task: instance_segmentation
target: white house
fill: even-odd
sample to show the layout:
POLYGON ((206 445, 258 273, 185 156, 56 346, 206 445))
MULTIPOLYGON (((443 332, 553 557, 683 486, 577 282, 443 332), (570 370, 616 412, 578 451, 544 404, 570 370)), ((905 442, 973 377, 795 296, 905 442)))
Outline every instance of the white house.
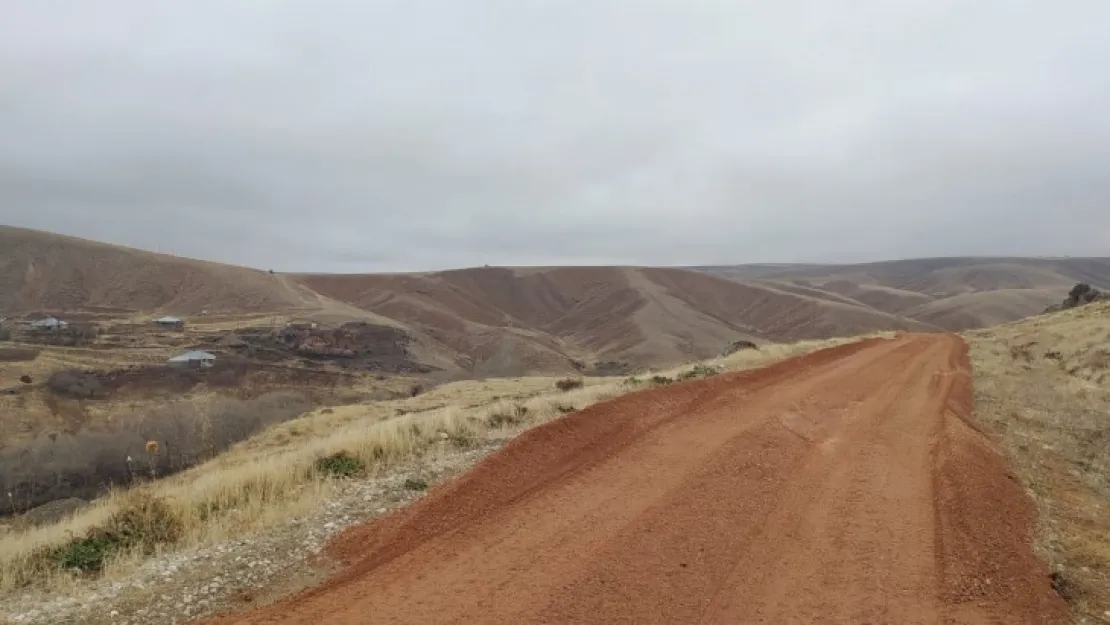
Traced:
POLYGON ((29 324, 31 328, 38 329, 63 329, 67 327, 68 323, 53 317, 47 317, 47 318, 35 321, 33 321, 29 324))
POLYGON ((153 321, 153 323, 159 326, 169 328, 179 328, 184 326, 184 321, 178 317, 168 316, 164 316, 153 321))
POLYGON ((167 362, 172 366, 185 366, 206 368, 215 365, 216 356, 210 353, 197 350, 193 350, 171 358, 167 362))

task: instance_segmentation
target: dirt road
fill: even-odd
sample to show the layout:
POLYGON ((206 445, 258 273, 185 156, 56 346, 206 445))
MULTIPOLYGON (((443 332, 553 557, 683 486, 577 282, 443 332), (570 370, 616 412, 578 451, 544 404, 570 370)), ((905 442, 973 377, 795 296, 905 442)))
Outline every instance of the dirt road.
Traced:
POLYGON ((819 352, 759 370, 639 393, 593 407, 524 434, 469 473, 398 514, 341 534, 330 549, 348 565, 336 578, 281 603, 214 621, 222 624, 326 624, 785 623, 1068 623, 1066 604, 1051 590, 1047 569, 1034 558, 1028 543, 1035 512, 1000 457, 970 420, 971 382, 966 345, 955 335, 910 335, 893 340, 872 340, 819 352))

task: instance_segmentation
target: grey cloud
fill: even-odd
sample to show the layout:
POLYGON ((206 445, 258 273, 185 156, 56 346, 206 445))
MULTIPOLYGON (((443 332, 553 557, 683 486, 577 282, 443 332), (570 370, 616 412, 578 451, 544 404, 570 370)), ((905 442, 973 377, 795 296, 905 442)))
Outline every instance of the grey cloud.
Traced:
POLYGON ((1104 167, 1110 160, 1110 81, 1103 68, 1110 44, 1099 29, 1110 20, 1110 5, 1093 0, 1069 0, 1055 5, 1011 0, 862 1, 848 6, 810 0, 773 3, 660 0, 633 3, 505 0, 385 2, 158 2, 62 0, 9 6, 0 25, 0 221, 186 255, 284 270, 349 271, 429 269, 482 264, 694 264, 779 261, 843 261, 953 254, 1105 254, 1110 241, 1110 185, 1104 167))

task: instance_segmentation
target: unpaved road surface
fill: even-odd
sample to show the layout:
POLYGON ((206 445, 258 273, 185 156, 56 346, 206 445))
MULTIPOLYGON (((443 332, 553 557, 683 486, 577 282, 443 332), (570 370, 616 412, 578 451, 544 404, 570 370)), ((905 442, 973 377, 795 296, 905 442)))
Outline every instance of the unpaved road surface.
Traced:
POLYGON ((1047 569, 1034 558, 1029 544, 1035 512, 998 453, 970 420, 971 382, 966 345, 956 335, 906 335, 894 340, 872 340, 818 352, 762 369, 638 393, 601 404, 526 433, 468 473, 401 512, 343 533, 330 548, 346 567, 326 583, 276 604, 209 623, 316 625, 390 624, 723 623, 969 623, 976 624, 1067 623, 1067 607, 1051 588, 1047 569))

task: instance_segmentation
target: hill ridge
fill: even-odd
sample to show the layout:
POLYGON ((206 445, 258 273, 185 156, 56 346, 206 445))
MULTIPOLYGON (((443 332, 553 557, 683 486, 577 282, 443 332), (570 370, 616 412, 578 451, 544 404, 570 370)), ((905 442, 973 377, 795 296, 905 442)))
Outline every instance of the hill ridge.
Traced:
POLYGON ((22 228, 0 226, 0 317, 36 312, 110 311, 121 315, 286 314, 341 321, 357 320, 394 326, 412 335, 414 352, 470 375, 517 375, 528 372, 576 372, 600 365, 655 366, 713 356, 734 340, 787 341, 887 330, 961 330, 1023 318, 1061 300, 1074 283, 1082 281, 1105 290, 1110 286, 1110 258, 1072 258, 956 257, 830 265, 799 263, 685 267, 617 266, 475 267, 405 273, 279 273, 137 249, 22 228))

